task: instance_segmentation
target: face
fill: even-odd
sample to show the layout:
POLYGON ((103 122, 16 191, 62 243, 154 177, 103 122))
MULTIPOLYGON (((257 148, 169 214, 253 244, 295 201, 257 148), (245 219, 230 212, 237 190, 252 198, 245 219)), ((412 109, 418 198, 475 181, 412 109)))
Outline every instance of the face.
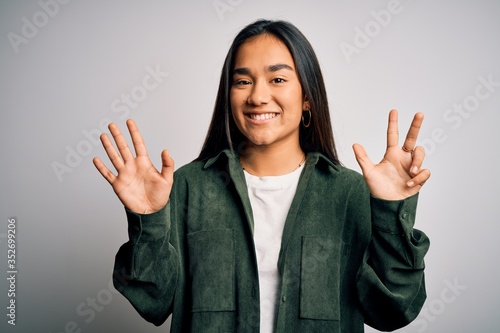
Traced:
POLYGON ((247 143, 251 146, 270 147, 281 145, 286 148, 299 148, 299 128, 303 110, 309 110, 309 103, 305 100, 292 56, 285 44, 272 35, 263 34, 252 38, 240 46, 236 54, 234 72, 230 96, 233 117, 238 128, 247 139, 247 143))

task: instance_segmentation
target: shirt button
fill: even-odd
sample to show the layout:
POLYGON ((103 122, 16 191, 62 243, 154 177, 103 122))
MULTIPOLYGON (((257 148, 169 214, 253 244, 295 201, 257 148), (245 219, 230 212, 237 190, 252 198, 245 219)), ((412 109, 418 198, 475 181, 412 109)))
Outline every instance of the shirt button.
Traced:
POLYGON ((403 213, 402 215, 402 219, 406 219, 407 217, 407 213, 403 213))
POLYGON ((283 297, 282 295, 282 302, 286 302, 287 298, 285 294, 283 297))

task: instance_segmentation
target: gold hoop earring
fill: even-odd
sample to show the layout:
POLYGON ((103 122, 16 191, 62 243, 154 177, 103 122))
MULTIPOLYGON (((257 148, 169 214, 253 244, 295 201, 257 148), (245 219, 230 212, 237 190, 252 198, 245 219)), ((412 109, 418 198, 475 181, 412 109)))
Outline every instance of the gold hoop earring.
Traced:
POLYGON ((311 110, 304 110, 302 116, 302 125, 306 128, 308 128, 310 126, 312 118, 312 115, 311 110), (310 113, 309 114, 309 118, 307 122, 306 124, 305 122, 304 117, 305 119, 304 114, 306 112, 310 113))

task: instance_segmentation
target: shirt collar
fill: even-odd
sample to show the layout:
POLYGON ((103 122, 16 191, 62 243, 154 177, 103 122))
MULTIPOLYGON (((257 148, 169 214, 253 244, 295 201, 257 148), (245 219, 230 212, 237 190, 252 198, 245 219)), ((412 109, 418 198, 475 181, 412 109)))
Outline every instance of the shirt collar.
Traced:
MULTIPOLYGON (((308 165, 325 164, 332 167, 335 171, 339 171, 339 165, 335 164, 325 156, 318 152, 307 152, 306 164, 308 165)), ((204 166, 204 169, 207 169, 220 159, 226 158, 228 160, 239 160, 239 155, 229 149, 225 149, 212 158, 208 159, 204 166)))
POLYGON ((204 165, 204 169, 207 169, 220 159, 224 158, 229 159, 235 159, 239 158, 236 154, 229 149, 224 149, 215 156, 208 159, 204 165))

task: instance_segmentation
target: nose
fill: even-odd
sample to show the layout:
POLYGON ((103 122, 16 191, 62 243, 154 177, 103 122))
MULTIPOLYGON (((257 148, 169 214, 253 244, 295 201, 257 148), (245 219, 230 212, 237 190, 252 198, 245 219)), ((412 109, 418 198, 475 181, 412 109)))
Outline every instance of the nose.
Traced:
POLYGON ((269 103, 270 99, 270 93, 269 88, 265 82, 265 81, 261 80, 257 80, 252 84, 252 88, 248 97, 247 102, 249 104, 258 106, 260 105, 269 103))

